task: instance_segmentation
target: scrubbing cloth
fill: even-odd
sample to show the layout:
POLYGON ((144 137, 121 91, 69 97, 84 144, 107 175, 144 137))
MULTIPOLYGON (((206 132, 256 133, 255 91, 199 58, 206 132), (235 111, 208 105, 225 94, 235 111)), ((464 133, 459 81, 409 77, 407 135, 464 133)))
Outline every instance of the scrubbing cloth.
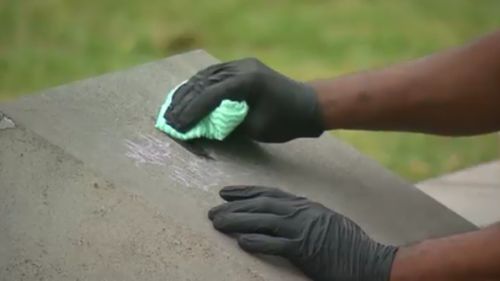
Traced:
POLYGON ((222 140, 228 136, 246 117, 249 108, 246 102, 239 102, 228 100, 223 100, 220 105, 200 121, 190 130, 184 133, 178 131, 169 125, 164 117, 165 113, 171 102, 173 96, 178 88, 186 82, 183 82, 168 93, 164 104, 162 105, 156 121, 155 127, 174 138, 181 140, 188 140, 198 138, 204 138, 222 140))

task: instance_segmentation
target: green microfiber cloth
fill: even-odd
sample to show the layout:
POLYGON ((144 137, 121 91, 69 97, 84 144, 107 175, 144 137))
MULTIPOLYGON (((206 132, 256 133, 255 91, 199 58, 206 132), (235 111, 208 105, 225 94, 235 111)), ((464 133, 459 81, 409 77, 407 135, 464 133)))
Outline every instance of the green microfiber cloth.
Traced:
POLYGON ((171 102, 173 96, 176 90, 186 82, 183 82, 168 93, 164 104, 162 105, 156 121, 155 127, 174 138, 182 140, 188 140, 196 138, 204 138, 222 140, 228 136, 246 117, 249 108, 246 102, 239 102, 228 100, 223 100, 218 107, 201 120, 190 130, 184 133, 178 131, 169 125, 164 115, 171 102))

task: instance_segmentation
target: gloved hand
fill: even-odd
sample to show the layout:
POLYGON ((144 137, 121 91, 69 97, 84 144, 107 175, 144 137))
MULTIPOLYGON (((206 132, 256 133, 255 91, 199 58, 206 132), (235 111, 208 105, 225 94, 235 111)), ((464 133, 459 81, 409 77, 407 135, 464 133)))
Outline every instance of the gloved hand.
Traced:
POLYGON ((250 108, 248 115, 240 127, 240 132, 258 141, 267 142, 284 142, 301 137, 318 137, 324 130, 318 102, 315 91, 309 86, 303 83, 292 80, 271 69, 256 59, 244 59, 235 61, 213 65, 199 72, 184 85, 180 87, 174 95, 171 104, 164 115, 166 119, 177 131, 186 132, 221 103, 225 99, 236 101, 246 101, 250 108))
POLYGON ((341 281, 346 280, 369 281, 389 281, 392 264, 397 248, 381 244, 373 240, 356 224, 348 218, 329 209, 318 203, 312 202, 305 198, 295 196, 274 188, 234 186, 223 188, 220 192, 221 197, 229 202, 214 208, 208 214, 216 229, 225 233, 238 233, 238 243, 247 252, 276 255, 286 258, 299 268, 308 276, 316 281, 341 281))

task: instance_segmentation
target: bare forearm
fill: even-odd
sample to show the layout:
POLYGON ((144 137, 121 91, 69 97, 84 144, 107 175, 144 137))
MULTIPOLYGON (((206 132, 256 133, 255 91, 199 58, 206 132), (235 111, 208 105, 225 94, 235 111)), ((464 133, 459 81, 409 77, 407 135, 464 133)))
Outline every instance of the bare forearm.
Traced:
POLYGON ((495 131, 500 129, 500 31, 478 40, 471 44, 427 57, 382 69, 363 72, 328 80, 310 82, 318 93, 323 115, 328 129, 354 129, 410 131, 450 135, 468 135, 495 131))
POLYGON ((481 281, 500 280, 500 225, 496 225, 479 231, 443 238, 426 241, 416 245, 405 248, 401 248, 395 259, 391 275, 391 281, 417 281, 424 280, 457 281, 467 280, 472 281, 481 281))

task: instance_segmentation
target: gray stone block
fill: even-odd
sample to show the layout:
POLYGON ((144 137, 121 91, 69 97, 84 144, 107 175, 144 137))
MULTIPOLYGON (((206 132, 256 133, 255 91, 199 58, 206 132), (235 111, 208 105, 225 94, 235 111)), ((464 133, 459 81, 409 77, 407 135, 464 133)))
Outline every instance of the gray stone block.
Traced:
POLYGON ((0 133, 0 280, 304 280, 301 274, 279 259, 251 256, 240 250, 233 239, 215 231, 206 217, 209 208, 221 202, 217 195, 218 188, 228 184, 256 184, 277 186, 308 197, 349 216, 375 238, 387 243, 403 244, 434 236, 440 236, 476 229, 473 225, 407 183, 328 134, 318 139, 299 140, 279 145, 254 143, 249 141, 233 140, 222 143, 201 141, 197 143, 213 160, 197 156, 154 128, 154 119, 167 90, 216 60, 202 51, 195 51, 130 69, 64 85, 0 105, 0 109, 16 126, 0 133))

